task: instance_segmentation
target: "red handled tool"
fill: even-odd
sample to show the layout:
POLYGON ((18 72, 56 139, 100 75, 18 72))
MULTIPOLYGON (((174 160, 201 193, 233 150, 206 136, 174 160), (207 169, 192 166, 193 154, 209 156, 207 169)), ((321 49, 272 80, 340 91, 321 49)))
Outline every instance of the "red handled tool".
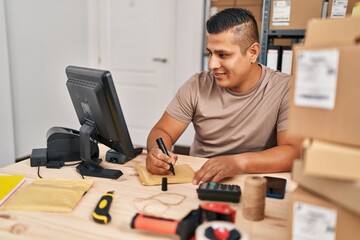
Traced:
POLYGON ((210 221, 221 220, 225 221, 234 222, 235 218, 236 211, 230 208, 229 204, 215 203, 205 203, 200 205, 198 209, 190 211, 181 221, 170 219, 149 216, 138 213, 134 216, 131 222, 131 228, 136 229, 141 229, 150 231, 155 232, 169 234, 174 234, 179 235, 181 240, 185 240, 190 239, 195 235, 196 228, 201 224, 206 221, 210 221))

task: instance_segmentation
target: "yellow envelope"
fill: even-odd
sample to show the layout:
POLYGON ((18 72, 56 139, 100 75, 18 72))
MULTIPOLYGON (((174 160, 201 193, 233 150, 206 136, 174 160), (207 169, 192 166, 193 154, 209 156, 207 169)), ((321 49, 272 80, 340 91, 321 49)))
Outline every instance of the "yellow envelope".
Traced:
POLYGON ((135 167, 139 175, 142 184, 150 186, 151 185, 161 185, 162 183, 162 179, 163 177, 167 177, 167 182, 170 183, 185 183, 192 182, 195 173, 193 169, 187 164, 183 164, 175 165, 174 168, 176 176, 171 173, 167 175, 156 175, 152 174, 147 170, 145 166, 141 166, 140 164, 136 164, 135 167))
POLYGON ((75 180, 63 179, 35 179, 32 183, 16 192, 11 199, 10 198, 1 209, 6 210, 27 210, 32 211, 55 212, 71 212, 78 203, 86 191, 90 188, 94 181, 90 179, 75 180))

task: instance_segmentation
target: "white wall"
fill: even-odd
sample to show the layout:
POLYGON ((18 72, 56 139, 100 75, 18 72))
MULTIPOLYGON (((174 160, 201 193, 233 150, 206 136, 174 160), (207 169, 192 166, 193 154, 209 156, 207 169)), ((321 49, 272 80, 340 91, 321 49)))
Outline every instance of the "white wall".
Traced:
POLYGON ((0 86, 0 112, 1 110, 0 119, 0 167, 5 166, 14 162, 15 156, 14 137, 13 126, 13 116, 11 96, 11 90, 10 79, 7 43, 6 32, 4 1, 0 0, 0 65, 0 86))
MULTIPOLYGON (((176 88, 179 87, 195 73, 200 72, 202 60, 202 42, 204 26, 203 12, 204 10, 204 0, 178 0, 176 14, 177 14, 176 33, 175 66, 175 76, 176 88)), ((186 146, 190 146, 193 140, 194 132, 192 124, 190 124, 188 128, 178 141, 177 144, 186 146)))
POLYGON ((63 126, 80 128, 65 84, 66 80, 65 67, 70 64, 79 65, 88 65, 89 60, 88 45, 88 12, 86 0, 61 0, 5 0, 5 8, 10 71, 12 90, 12 102, 14 117, 14 125, 16 157, 21 157, 30 154, 32 149, 46 147, 46 131, 53 126, 63 126))
POLYGON ((176 56, 175 73, 176 89, 193 75, 201 70, 202 52, 202 40, 204 27, 203 10, 204 12, 204 0, 177 0, 176 13, 177 14, 176 21, 176 45, 175 54, 176 56))
MULTIPOLYGON (((66 80, 65 69, 67 65, 93 66, 97 65, 97 26, 93 16, 96 16, 96 0, 0 0, 4 2, 5 17, 0 16, 0 32, 2 41, 4 30, 1 25, 6 26, 6 36, 9 61, 9 67, 6 66, 6 55, 1 54, 0 64, 1 70, 1 83, 5 82, 5 88, 1 87, 0 93, 2 97, 0 101, 9 108, 6 112, 8 116, 6 125, 3 124, 3 118, 1 118, 0 133, 7 132, 6 138, 11 137, 13 131, 15 145, 15 157, 18 158, 30 154, 33 148, 46 148, 46 131, 52 126, 64 126, 79 129, 79 124, 65 85, 66 80), (9 69, 11 85, 6 74, 6 69, 9 69), (13 130, 11 124, 13 120, 13 130)), ((177 0, 176 17, 177 21, 176 40, 176 66, 174 79, 177 88, 194 73, 200 71, 201 65, 201 57, 203 0, 177 0)), ((13 150, 1 146, 0 159, 13 157, 13 150)), ((191 131, 179 140, 180 144, 189 145, 192 140, 192 135, 191 131)), ((6 48, 6 44, 1 41, 0 48, 6 48)), ((0 138, 2 144, 9 140, 0 138)), ((12 163, 15 159, 12 159, 6 163, 12 163)), ((4 12, 0 9, 0 15, 4 12)))

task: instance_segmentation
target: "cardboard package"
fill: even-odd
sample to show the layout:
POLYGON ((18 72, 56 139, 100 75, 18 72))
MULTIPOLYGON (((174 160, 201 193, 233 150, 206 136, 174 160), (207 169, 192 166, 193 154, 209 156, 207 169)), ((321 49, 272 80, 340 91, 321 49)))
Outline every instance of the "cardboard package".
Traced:
POLYGON ((351 15, 353 7, 359 0, 329 0, 329 2, 327 12, 327 17, 332 18, 342 18, 346 16, 347 15, 351 15))
POLYGON ((331 19, 313 20, 309 22, 304 44, 302 46, 298 45, 294 47, 294 57, 292 86, 290 91, 289 134, 305 137, 309 137, 342 143, 356 146, 360 146, 360 95, 359 93, 360 85, 359 62, 355 59, 360 59, 360 18, 354 17, 348 17, 340 19, 331 19))
POLYGON ((230 5, 231 7, 234 3, 234 0, 211 0, 211 5, 214 6, 230 5))
POLYGON ((321 18, 323 5, 323 0, 271 0, 270 15, 270 23, 269 30, 287 30, 302 29, 306 29, 308 21, 313 18, 321 18))
POLYGON ((300 187, 299 187, 290 195, 289 214, 289 223, 287 227, 288 233, 288 239, 296 240, 299 239, 357 239, 360 235, 360 215, 352 213, 324 199, 310 193, 300 187))
POLYGON ((360 17, 360 1, 356 3, 355 3, 353 8, 352 11, 351 16, 354 17, 360 17))
POLYGON ((321 196, 331 201, 340 205, 348 210, 360 215, 360 181, 352 181, 338 180, 327 178, 310 175, 304 172, 303 165, 304 165, 302 160, 299 159, 294 161, 292 172, 292 179, 300 185, 300 186, 313 193, 321 196))
POLYGON ((211 0, 211 13, 209 14, 213 14, 221 11, 227 8, 244 8, 250 11, 254 16, 257 22, 259 32, 260 30, 261 32, 262 20, 262 15, 263 1, 261 0, 211 0))
POLYGON ((360 180, 360 148, 356 147, 352 147, 348 145, 342 145, 324 141, 312 139, 311 141, 304 141, 303 146, 303 152, 302 157, 304 161, 304 170, 306 174, 342 180, 360 180))

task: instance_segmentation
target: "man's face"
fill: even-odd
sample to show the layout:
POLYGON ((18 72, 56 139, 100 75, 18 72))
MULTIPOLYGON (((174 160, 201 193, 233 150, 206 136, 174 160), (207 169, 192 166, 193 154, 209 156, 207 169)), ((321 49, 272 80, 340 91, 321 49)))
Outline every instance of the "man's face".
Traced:
POLYGON ((230 89, 236 92, 243 92, 249 90, 249 87, 253 87, 253 79, 251 75, 251 61, 249 52, 248 50, 244 56, 241 52, 240 46, 234 43, 234 33, 230 30, 215 34, 208 34, 207 50, 209 54, 208 64, 209 68, 214 74, 217 85, 221 87, 230 89))

